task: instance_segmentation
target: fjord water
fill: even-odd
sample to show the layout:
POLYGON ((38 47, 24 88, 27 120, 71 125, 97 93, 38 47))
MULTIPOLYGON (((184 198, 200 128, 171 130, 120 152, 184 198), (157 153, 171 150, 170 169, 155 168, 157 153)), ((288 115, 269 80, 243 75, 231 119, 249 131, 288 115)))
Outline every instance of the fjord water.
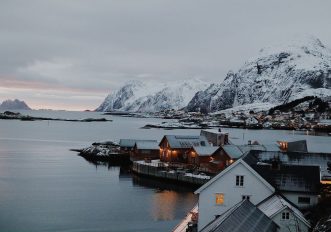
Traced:
MULTIPOLYGON (((96 141, 118 140, 122 138, 159 139, 165 134, 184 134, 195 135, 199 134, 200 130, 185 130, 139 129, 147 123, 158 123, 165 120, 146 118, 131 118, 101 115, 100 113, 48 111, 30 111, 29 115, 76 119, 105 117, 113 120, 113 122, 84 122, 34 121, 0 120, 0 231, 12 232, 51 231, 170 231, 196 203, 197 199, 192 189, 180 187, 173 187, 163 182, 132 176, 125 167, 94 166, 68 149, 85 147, 96 141)), ((320 149, 330 151, 330 137, 312 136, 304 134, 297 134, 290 131, 277 131, 228 129, 232 141, 239 144, 254 139, 267 143, 283 139, 307 139, 311 149, 320 149)))

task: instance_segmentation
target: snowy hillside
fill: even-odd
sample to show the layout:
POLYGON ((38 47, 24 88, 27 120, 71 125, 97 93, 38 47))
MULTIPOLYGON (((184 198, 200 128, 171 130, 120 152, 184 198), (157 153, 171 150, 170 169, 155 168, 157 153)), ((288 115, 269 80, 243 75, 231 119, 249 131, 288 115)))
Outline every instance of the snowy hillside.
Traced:
POLYGON ((0 104, 0 109, 1 111, 10 110, 30 110, 30 107, 23 101, 21 101, 17 99, 13 100, 6 100, 1 103, 3 104, 0 104))
POLYGON ((189 103, 187 109, 190 111, 195 111, 202 110, 212 112, 248 104, 260 103, 281 104, 299 98, 310 95, 319 96, 331 96, 331 51, 327 48, 317 39, 311 38, 305 41, 297 42, 291 46, 275 48, 269 48, 261 50, 258 58, 254 58, 247 62, 236 72, 229 72, 222 84, 213 84, 203 91, 198 92, 189 103))
POLYGON ((200 91, 206 88, 209 85, 201 80, 193 79, 191 80, 180 81, 169 83, 146 82, 138 81, 130 81, 118 90, 108 95, 104 101, 96 110, 99 111, 111 111, 115 110, 119 111, 142 112, 154 112, 166 109, 179 109, 185 107, 192 98, 196 92, 200 91))

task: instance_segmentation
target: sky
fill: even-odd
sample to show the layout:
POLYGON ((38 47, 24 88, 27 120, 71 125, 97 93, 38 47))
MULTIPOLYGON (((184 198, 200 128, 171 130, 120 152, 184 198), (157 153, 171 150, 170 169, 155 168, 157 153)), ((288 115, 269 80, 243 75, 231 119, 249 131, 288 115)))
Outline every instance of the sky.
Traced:
POLYGON ((246 60, 257 55, 261 48, 283 43, 298 37, 309 35, 319 38, 326 46, 331 47, 331 1, 325 0, 152 0, 1 0, 0 7, 0 101, 16 98, 26 101, 30 107, 37 109, 93 110, 102 102, 106 95, 130 80, 155 80, 165 82, 183 79, 198 78, 205 81, 221 83, 228 71, 238 69, 246 60))

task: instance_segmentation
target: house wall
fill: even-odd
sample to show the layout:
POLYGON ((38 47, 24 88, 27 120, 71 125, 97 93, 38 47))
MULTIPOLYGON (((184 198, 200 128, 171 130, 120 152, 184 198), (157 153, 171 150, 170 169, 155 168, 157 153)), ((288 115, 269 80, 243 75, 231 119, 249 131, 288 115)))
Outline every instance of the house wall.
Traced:
POLYGON ((269 188, 259 179, 246 167, 242 163, 238 163, 237 165, 233 167, 226 173, 212 184, 202 191, 199 196, 199 216, 198 229, 199 231, 218 215, 223 213, 230 208, 241 201, 242 201, 242 195, 250 195, 250 200, 253 204, 257 204, 272 194, 274 190, 269 188), (215 193, 224 193, 224 205, 216 205, 215 193), (236 187, 236 175, 244 175, 244 187, 236 187))
POLYGON ((298 218, 296 217, 294 213, 293 213, 287 209, 284 209, 274 216, 271 219, 280 227, 278 231, 281 232, 296 232, 298 231, 303 232, 307 232, 309 231, 309 227, 298 218), (290 212, 289 219, 290 220, 286 220, 282 219, 282 213, 285 212, 290 212))
POLYGON ((218 146, 223 145, 228 143, 228 134, 215 132, 211 132, 203 130, 201 130, 200 135, 205 136, 207 138, 208 142, 212 143, 214 146, 218 146))
POLYGON ((291 202, 296 205, 299 209, 303 209, 308 208, 312 206, 315 206, 318 202, 318 195, 308 194, 301 193, 283 192, 283 195, 291 202), (310 199, 310 204, 300 203, 299 204, 298 198, 301 197, 309 197, 310 199))
POLYGON ((158 159, 159 157, 159 150, 152 149, 134 149, 134 152, 131 153, 131 160, 142 160, 146 158, 154 159, 158 159))
POLYGON ((190 149, 172 149, 169 145, 168 141, 165 138, 160 145, 160 151, 159 156, 160 154, 160 160, 164 162, 181 162, 185 163, 187 162, 187 158, 188 157, 184 158, 185 156, 184 154, 190 149))

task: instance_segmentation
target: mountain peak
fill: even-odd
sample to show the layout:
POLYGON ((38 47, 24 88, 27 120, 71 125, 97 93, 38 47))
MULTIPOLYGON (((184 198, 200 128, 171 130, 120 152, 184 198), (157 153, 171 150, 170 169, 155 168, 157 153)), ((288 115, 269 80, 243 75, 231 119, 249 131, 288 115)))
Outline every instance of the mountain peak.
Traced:
POLYGON ((100 111, 109 111, 116 110, 120 111, 143 112, 152 112, 167 109, 179 109, 185 107, 192 98, 196 92, 205 89, 209 84, 197 79, 175 81, 164 83, 156 82, 152 81, 148 82, 136 81, 130 81, 125 84, 119 89, 110 94, 100 106, 95 110, 100 111))
POLYGON ((23 101, 17 100, 19 99, 15 99, 13 100, 10 99, 3 101, 1 105, 0 106, 0 110, 31 110, 31 108, 23 101))
POLYGON ((218 86, 208 89, 195 95, 188 105, 188 109, 192 111, 201 110, 201 108, 208 109, 208 111, 216 111, 234 107, 234 106, 257 103, 263 103, 280 104, 306 96, 312 95, 317 96, 331 95, 331 51, 323 45, 321 41, 315 38, 307 38, 293 45, 272 47, 260 50, 260 56, 251 59, 247 62, 236 72, 229 72, 222 84, 218 86))

